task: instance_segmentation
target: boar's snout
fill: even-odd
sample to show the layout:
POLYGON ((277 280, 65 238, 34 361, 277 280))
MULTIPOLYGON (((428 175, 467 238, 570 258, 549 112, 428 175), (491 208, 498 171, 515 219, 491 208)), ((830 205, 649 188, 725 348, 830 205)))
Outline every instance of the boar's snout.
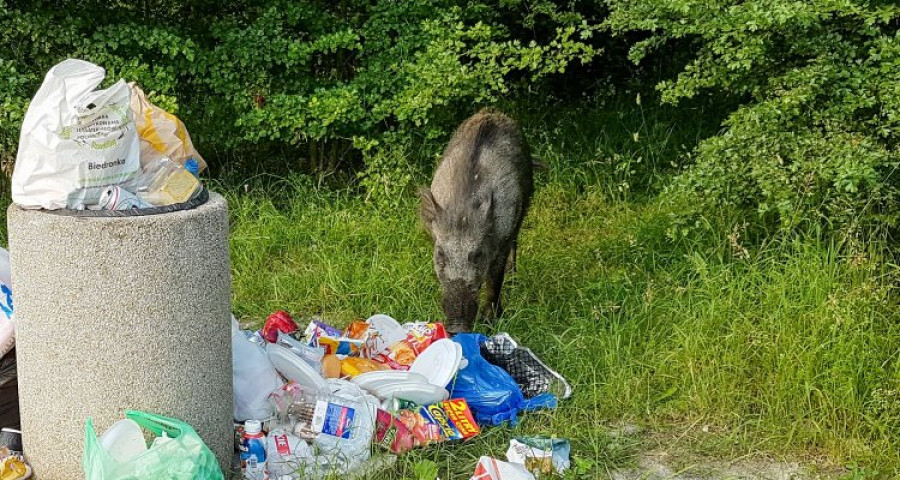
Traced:
POLYGON ((450 333, 469 332, 472 328, 477 314, 478 306, 478 289, 466 284, 464 281, 457 280, 449 282, 444 286, 442 303, 444 312, 446 317, 446 328, 450 333))

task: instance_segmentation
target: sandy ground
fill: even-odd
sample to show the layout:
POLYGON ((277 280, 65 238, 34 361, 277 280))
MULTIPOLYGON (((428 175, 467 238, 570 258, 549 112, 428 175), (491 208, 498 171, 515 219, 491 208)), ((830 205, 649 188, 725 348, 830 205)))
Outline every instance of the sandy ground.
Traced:
POLYGON ((731 461, 718 460, 698 462, 684 466, 673 466, 681 463, 665 452, 656 451, 642 454, 638 457, 635 467, 611 472, 610 478, 616 480, 821 480, 836 478, 830 474, 814 473, 808 468, 797 462, 786 462, 762 458, 748 458, 731 461))

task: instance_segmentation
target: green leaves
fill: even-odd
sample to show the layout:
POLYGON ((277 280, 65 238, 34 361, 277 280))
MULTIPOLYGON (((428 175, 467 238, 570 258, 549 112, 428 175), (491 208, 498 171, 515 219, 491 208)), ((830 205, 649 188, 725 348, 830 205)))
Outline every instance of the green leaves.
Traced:
POLYGON ((651 36, 633 46, 630 57, 637 62, 673 39, 693 39, 696 53, 677 78, 658 84, 663 100, 674 103, 709 91, 747 101, 727 118, 724 133, 699 144, 695 164, 679 178, 672 190, 700 195, 709 204, 739 205, 757 211, 761 220, 773 219, 782 229, 814 224, 843 228, 900 226, 892 205, 900 188, 894 166, 900 160, 898 120, 900 72, 899 5, 847 0, 829 1, 754 0, 750 1, 649 0, 629 1, 609 0, 611 13, 604 26, 616 34, 646 30, 651 36))

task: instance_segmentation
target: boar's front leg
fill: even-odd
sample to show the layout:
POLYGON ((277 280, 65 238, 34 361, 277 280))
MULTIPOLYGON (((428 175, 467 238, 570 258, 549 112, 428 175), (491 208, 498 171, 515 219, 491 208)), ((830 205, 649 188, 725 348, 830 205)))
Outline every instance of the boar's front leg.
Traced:
POLYGON ((486 318, 491 319, 502 318, 503 310, 501 299, 501 292, 504 281, 508 259, 510 253, 508 249, 497 255, 491 263, 489 267, 487 283, 487 307, 484 309, 486 318))

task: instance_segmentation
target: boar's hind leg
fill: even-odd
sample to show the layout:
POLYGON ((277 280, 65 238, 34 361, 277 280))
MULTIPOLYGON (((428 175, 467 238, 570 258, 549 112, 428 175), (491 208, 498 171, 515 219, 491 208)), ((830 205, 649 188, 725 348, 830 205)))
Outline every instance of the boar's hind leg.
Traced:
POLYGON ((503 309, 501 299, 501 292, 504 281, 508 259, 511 252, 507 251, 495 258, 489 267, 487 286, 487 306, 484 310, 487 318, 492 319, 500 318, 503 314, 503 309))
POLYGON ((509 255, 508 256, 508 260, 506 264, 506 270, 510 273, 516 273, 517 259, 517 240, 513 240, 509 255))

